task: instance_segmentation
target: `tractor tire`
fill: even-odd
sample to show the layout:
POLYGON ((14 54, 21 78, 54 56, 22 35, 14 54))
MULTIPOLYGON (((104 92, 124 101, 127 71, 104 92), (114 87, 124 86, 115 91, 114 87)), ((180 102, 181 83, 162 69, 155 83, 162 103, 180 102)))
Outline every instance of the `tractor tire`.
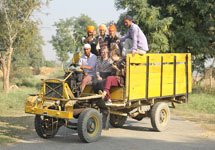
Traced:
POLYGON ((46 139, 51 138, 53 138, 56 134, 57 133, 59 128, 58 124, 53 124, 53 122, 54 122, 58 119, 46 116, 36 115, 35 118, 35 122, 34 120, 35 125, 35 129, 37 134, 41 137, 46 139))
POLYGON ((123 116, 111 114, 110 117, 110 123, 113 127, 117 128, 122 127, 125 123, 127 119, 127 116, 123 116))
POLYGON ((167 104, 162 102, 157 102, 159 103, 155 103, 152 108, 151 113, 151 122, 152 126, 155 131, 161 132, 167 129, 168 128, 168 124, 170 120, 170 112, 169 108, 167 104))
POLYGON ((100 113, 95 109, 91 108, 86 108, 88 109, 83 110, 80 115, 78 119, 78 127, 77 125, 78 130, 78 134, 80 138, 83 142, 89 143, 97 141, 101 135, 102 129, 102 117, 100 113))

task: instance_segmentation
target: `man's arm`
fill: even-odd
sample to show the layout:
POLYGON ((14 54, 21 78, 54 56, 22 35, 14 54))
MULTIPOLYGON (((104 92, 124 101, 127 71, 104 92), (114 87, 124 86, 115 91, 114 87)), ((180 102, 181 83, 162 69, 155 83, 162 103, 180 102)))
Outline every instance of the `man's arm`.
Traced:
POLYGON ((132 50, 136 52, 137 48, 137 33, 138 31, 136 27, 134 27, 132 31, 132 33, 133 45, 132 50))
POLYGON ((120 40, 120 42, 124 42, 126 39, 130 37, 130 32, 128 31, 126 35, 118 40, 120 40))
POLYGON ((92 70, 92 68, 93 67, 89 66, 80 65, 80 68, 90 70, 92 70))
POLYGON ((83 65, 83 61, 81 57, 79 60, 79 63, 78 63, 80 66, 80 68, 90 70, 92 70, 92 67, 83 65))

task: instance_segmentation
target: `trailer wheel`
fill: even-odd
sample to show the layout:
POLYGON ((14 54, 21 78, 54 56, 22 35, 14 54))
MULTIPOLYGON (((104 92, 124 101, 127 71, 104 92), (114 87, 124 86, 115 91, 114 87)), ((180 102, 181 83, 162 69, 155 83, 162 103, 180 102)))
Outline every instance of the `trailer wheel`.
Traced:
POLYGON ((57 119, 55 118, 50 117, 46 116, 36 115, 35 118, 35 129, 37 134, 41 137, 46 139, 49 138, 53 138, 56 134, 58 131, 59 127, 57 121, 57 119))
POLYGON ((127 119, 127 116, 123 116, 111 114, 110 117, 110 124, 114 127, 118 128, 123 126, 125 123, 127 119))
POLYGON ((94 142, 98 140, 101 134, 102 130, 102 119, 101 115, 96 109, 88 108, 81 112, 81 113, 78 119, 78 134, 80 138, 83 142, 85 142, 89 143, 94 142))
POLYGON ((167 104, 162 102, 159 102, 153 105, 155 106, 152 107, 151 114, 151 122, 153 129, 160 132, 165 130, 167 129, 170 118, 170 112, 169 108, 167 104))

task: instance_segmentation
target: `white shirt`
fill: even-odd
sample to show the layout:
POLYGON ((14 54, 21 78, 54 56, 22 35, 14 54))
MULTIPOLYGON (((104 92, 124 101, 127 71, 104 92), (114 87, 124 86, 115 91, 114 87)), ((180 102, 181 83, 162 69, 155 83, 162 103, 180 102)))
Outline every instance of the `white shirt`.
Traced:
POLYGON ((90 52, 90 56, 88 58, 85 54, 80 57, 79 61, 79 65, 82 65, 92 67, 92 70, 84 69, 83 70, 88 73, 89 76, 95 76, 95 71, 97 59, 96 55, 95 55, 91 53, 90 52))

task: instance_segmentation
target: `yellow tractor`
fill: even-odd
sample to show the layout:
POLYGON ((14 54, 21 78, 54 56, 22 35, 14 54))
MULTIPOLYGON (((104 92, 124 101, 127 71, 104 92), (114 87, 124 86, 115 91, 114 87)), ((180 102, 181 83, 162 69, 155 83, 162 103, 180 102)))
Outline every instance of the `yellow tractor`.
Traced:
MULTIPOLYGON (((174 107, 174 103, 178 103, 180 104, 188 102, 188 95, 192 90, 191 54, 187 53, 174 53, 172 54, 150 54, 140 55, 136 54, 133 58, 129 53, 126 57, 126 74, 124 87, 115 87, 111 89, 112 105, 106 107, 104 100, 102 100, 102 95, 93 93, 93 88, 91 84, 87 85, 84 91, 81 93, 80 86, 83 76, 83 72, 78 65, 74 63, 66 70, 64 79, 51 79, 43 80, 43 85, 39 94, 31 95, 27 98, 25 110, 26 113, 35 114, 35 128, 38 135, 43 138, 50 138, 54 137, 60 127, 65 126, 71 129, 76 129, 81 140, 85 142, 93 142, 98 140, 103 129, 108 129, 109 122, 114 127, 120 127, 124 125, 128 116, 139 121, 146 117, 151 118, 151 123, 154 130, 159 131, 163 131, 167 129, 170 118, 169 104, 174 107)), ((75 62, 79 61, 77 57, 75 61, 75 62)))

